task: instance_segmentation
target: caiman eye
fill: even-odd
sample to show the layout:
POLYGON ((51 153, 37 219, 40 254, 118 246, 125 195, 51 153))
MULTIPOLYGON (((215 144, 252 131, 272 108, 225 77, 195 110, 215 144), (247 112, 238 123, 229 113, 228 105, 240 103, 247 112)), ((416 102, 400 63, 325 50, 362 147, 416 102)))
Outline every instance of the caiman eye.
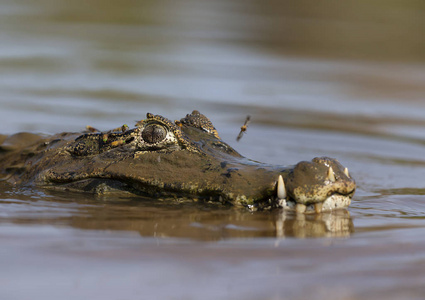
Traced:
POLYGON ((148 124, 144 129, 142 133, 142 137, 145 142, 149 144, 155 144, 162 141, 166 138, 167 132, 166 128, 163 126, 159 124, 148 124))

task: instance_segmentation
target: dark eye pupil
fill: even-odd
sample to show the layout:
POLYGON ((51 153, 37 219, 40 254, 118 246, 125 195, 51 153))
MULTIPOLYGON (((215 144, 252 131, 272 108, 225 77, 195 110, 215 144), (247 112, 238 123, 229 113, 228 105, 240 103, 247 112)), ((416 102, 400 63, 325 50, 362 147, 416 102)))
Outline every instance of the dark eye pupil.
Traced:
POLYGON ((159 142, 165 139, 166 135, 166 131, 164 127, 160 125, 156 124, 152 124, 146 126, 142 133, 142 137, 144 141, 150 144, 154 144, 159 142))

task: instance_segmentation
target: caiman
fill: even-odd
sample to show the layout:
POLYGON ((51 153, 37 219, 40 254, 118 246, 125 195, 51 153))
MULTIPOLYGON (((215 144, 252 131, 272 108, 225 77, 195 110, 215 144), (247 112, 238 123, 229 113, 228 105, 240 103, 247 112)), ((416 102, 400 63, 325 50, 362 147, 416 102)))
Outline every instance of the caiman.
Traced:
POLYGON ((226 203, 247 207, 253 210, 279 207, 299 213, 319 212, 348 207, 357 186, 347 170, 336 159, 325 157, 315 158, 310 161, 303 161, 291 166, 270 165, 253 161, 242 156, 220 138, 217 131, 209 119, 196 110, 179 121, 173 122, 161 116, 148 113, 146 119, 139 121, 131 130, 127 125, 103 133, 88 126, 89 131, 77 133, 61 133, 51 136, 44 136, 27 133, 19 133, 9 136, 0 136, 0 180, 19 186, 32 185, 69 191, 81 191, 99 194, 115 191, 124 191, 156 198, 177 198, 226 203))

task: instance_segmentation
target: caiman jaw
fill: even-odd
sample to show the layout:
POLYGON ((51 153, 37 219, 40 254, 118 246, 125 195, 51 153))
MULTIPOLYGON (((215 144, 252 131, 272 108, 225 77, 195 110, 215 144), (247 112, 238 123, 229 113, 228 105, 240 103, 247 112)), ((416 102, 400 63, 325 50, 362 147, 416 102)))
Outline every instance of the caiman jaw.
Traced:
MULTIPOLYGON (((304 199, 295 199, 289 196, 282 175, 279 175, 277 180, 276 193, 275 203, 277 203, 277 206, 289 211, 294 211, 297 213, 319 213, 336 209, 346 208, 350 205, 352 197, 354 193, 354 189, 345 194, 338 193, 337 191, 333 193, 322 201, 307 201, 304 199)), ((329 166, 326 176, 325 181, 329 184, 334 184, 337 180, 334 173, 333 168, 329 166)), ((350 178, 350 176, 347 167, 342 171, 346 177, 350 178)))

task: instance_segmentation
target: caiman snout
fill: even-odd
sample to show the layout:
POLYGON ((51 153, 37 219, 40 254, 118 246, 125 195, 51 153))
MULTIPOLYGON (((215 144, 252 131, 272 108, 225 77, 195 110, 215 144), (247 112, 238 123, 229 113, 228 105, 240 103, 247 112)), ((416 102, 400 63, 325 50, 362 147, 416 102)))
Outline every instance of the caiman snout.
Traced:
POLYGON ((310 162, 304 161, 297 164, 288 172, 278 176, 276 191, 276 197, 278 205, 289 210, 294 210, 299 213, 310 212, 320 212, 340 208, 345 208, 349 206, 356 187, 356 182, 351 177, 347 168, 343 167, 336 159, 324 157, 315 158, 310 162))

